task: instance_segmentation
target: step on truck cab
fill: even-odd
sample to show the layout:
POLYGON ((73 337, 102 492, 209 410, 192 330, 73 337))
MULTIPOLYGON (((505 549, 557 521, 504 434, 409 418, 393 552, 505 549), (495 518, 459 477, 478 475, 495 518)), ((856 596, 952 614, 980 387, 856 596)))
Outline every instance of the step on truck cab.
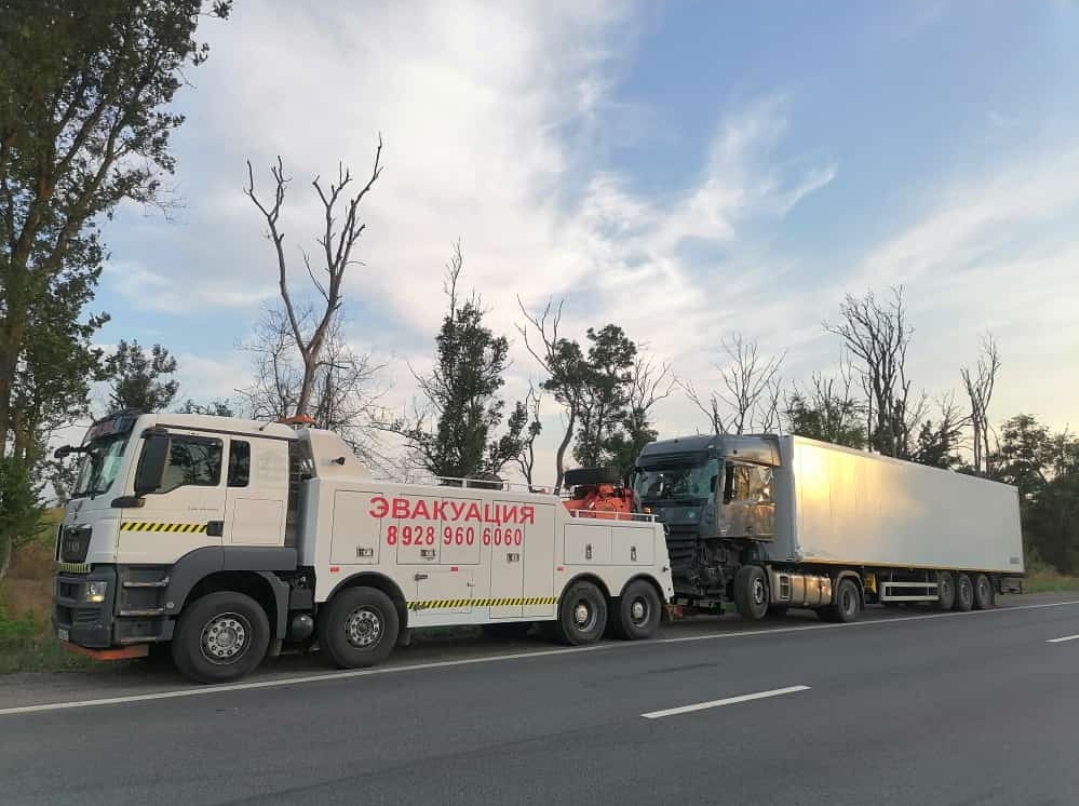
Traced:
POLYGON ((82 455, 78 480, 57 531, 53 626, 67 648, 104 659, 139 657, 166 646, 180 672, 199 682, 235 681, 284 648, 319 649, 335 666, 360 667, 379 663, 416 628, 478 624, 495 633, 513 633, 541 621, 565 644, 585 644, 599 640, 608 629, 625 639, 646 639, 657 631, 662 609, 673 593, 664 528, 650 515, 635 512, 600 518, 568 510, 558 496, 513 490, 504 482, 451 479, 418 486, 375 479, 336 433, 309 427, 212 416, 123 412, 93 424, 81 445, 57 452, 82 455))

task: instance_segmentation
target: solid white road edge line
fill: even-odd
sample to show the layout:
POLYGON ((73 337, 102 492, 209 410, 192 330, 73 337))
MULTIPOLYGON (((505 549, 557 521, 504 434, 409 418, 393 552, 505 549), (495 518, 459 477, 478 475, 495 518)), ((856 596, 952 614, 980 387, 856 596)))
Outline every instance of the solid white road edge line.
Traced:
POLYGON ((710 709, 740 703, 769 698, 810 690, 810 686, 802 685, 788 687, 704 702, 640 714, 644 719, 656 719, 710 709))
POLYGON ((1079 634, 1050 639, 1046 642, 1053 644, 1066 642, 1074 640, 1079 640, 1079 634))
POLYGON ((931 614, 879 619, 841 624, 816 624, 804 626, 655 639, 651 641, 610 643, 570 648, 533 651, 442 661, 305 675, 278 677, 241 683, 192 687, 141 694, 88 700, 38 704, 0 709, 0 717, 80 708, 209 695, 223 692, 251 690, 417 671, 573 654, 670 643, 729 639, 753 636, 845 628, 853 628, 941 618, 969 617, 1077 605, 1079 600, 1006 607, 989 610, 931 614))

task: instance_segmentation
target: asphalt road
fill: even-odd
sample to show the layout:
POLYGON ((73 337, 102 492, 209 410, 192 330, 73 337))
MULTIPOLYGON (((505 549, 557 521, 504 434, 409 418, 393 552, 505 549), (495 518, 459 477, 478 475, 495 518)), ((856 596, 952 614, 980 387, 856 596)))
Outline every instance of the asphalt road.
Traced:
POLYGON ((572 651, 500 646, 439 659, 405 653, 405 663, 371 672, 328 675, 320 670, 281 671, 220 690, 175 685, 171 680, 80 689, 79 696, 58 702, 55 691, 0 703, 0 801, 4 804, 376 804, 597 804, 744 803, 972 806, 1070 806, 1079 801, 1079 596, 1031 597, 987 613, 935 616, 883 615, 855 625, 827 626, 800 617, 757 625, 696 625, 666 630, 661 640, 572 651))

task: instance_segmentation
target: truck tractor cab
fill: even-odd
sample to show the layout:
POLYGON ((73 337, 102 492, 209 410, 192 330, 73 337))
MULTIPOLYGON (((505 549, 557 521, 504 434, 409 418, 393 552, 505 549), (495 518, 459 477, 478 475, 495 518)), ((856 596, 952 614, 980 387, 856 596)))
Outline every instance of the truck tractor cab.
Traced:
POLYGON ((684 437, 650 443, 641 451, 632 475, 632 493, 640 511, 655 515, 666 527, 676 594, 711 605, 729 597, 733 576, 742 564, 765 559, 775 551, 776 525, 776 469, 781 465, 779 441, 776 437, 744 435, 713 435, 684 437))
POLYGON ((78 475, 56 535, 53 622, 61 641, 86 648, 107 649, 117 657, 145 655, 147 643, 170 640, 176 615, 192 587, 200 578, 254 561, 259 570, 296 569, 296 470, 302 462, 295 430, 287 425, 200 415, 152 414, 124 411, 94 423, 80 445, 60 447, 56 456, 81 455, 78 475))

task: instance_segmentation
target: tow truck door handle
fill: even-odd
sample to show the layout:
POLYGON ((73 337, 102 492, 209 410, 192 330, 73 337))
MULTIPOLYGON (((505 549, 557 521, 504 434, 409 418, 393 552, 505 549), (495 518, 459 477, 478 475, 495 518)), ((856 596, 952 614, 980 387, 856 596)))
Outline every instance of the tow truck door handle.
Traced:
POLYGON ((206 523, 206 532, 208 536, 217 537, 223 537, 223 521, 214 520, 206 523))

